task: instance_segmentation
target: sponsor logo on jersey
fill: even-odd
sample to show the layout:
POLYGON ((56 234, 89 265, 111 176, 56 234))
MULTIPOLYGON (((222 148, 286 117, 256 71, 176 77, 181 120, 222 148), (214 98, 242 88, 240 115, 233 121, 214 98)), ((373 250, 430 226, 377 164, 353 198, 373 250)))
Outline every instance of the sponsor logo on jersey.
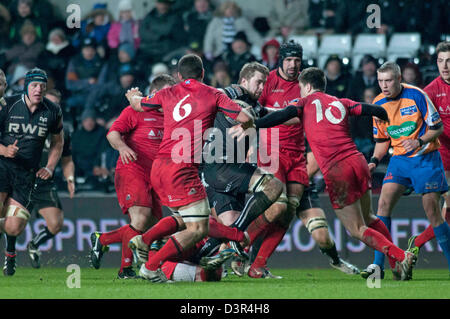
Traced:
POLYGON ((156 121, 156 119, 154 118, 144 118, 144 121, 156 121))
POLYGON ((390 136, 395 139, 399 138, 403 136, 409 136, 415 131, 417 127, 417 123, 416 123, 412 121, 407 121, 400 125, 392 125, 387 128, 387 131, 390 136))
POLYGON ((8 132, 12 133, 21 134, 27 134, 34 135, 37 129, 37 135, 41 137, 45 137, 47 134, 47 128, 45 127, 38 127, 37 125, 18 123, 9 123, 8 132))
POLYGON ((197 193, 196 189, 195 188, 191 188, 191 189, 188 193, 188 195, 193 195, 197 193))
POLYGON ((414 106, 403 107, 405 108, 400 108, 401 117, 402 116, 407 116, 411 115, 415 113, 417 113, 417 109, 416 105, 412 105, 414 106))
POLYGON ((280 107, 280 104, 276 101, 273 106, 274 107, 280 107))
POLYGON ((431 118, 432 122, 434 122, 438 121, 440 117, 438 112, 434 112, 431 114, 431 118))
POLYGON ((272 93, 283 93, 284 91, 284 89, 274 89, 273 88, 272 93))
POLYGON ((378 131, 377 127, 373 127, 373 135, 377 135, 378 133, 378 131))

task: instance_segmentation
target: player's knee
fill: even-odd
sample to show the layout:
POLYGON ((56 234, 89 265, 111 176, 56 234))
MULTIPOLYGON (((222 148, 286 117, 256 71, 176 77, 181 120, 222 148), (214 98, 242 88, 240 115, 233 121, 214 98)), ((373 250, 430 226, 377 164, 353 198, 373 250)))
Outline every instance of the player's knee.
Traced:
POLYGON ((58 221, 49 222, 47 223, 47 227, 50 232, 54 235, 58 234, 62 229, 63 225, 63 221, 57 220, 58 221))
POLYGON ((276 178, 271 174, 263 174, 259 179, 254 185, 251 185, 251 192, 255 193, 258 192, 262 191, 267 197, 267 198, 273 202, 277 200, 281 193, 282 193, 283 185, 280 180, 276 178))
POLYGON ((327 226, 322 228, 319 228, 315 230, 311 233, 311 235, 317 244, 321 247, 328 247, 332 246, 333 242, 330 237, 329 234, 327 226))

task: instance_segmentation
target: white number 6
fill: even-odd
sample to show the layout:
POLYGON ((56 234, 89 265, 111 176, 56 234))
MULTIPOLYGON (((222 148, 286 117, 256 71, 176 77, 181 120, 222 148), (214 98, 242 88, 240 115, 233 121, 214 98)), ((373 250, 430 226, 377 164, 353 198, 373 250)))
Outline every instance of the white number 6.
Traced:
POLYGON ((186 96, 181 100, 177 103, 173 111, 173 117, 176 122, 178 122, 189 116, 192 110, 192 106, 190 104, 186 104, 182 105, 182 103, 191 95, 189 94, 186 96), (183 117, 180 113, 180 109, 182 109, 184 110, 184 114, 183 117))

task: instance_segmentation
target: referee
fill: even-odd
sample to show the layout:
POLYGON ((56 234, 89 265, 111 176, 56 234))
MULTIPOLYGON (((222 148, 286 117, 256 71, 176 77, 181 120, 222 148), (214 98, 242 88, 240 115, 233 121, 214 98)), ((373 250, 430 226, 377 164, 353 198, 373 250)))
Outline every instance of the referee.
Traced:
POLYGON ((0 232, 6 232, 7 242, 3 272, 5 276, 14 276, 16 265, 16 254, 15 250, 16 236, 20 235, 24 229, 30 216, 31 204, 31 192, 36 179, 48 179, 53 176, 53 172, 61 156, 63 145, 63 133, 62 112, 60 107, 44 97, 47 84, 47 76, 44 70, 35 68, 27 72, 25 79, 24 90, 22 94, 6 97, 1 105, 0 114, 0 207, 1 214, 0 223, 0 232), (46 166, 39 169, 39 163, 46 139, 50 134, 51 142, 48 160, 46 166))

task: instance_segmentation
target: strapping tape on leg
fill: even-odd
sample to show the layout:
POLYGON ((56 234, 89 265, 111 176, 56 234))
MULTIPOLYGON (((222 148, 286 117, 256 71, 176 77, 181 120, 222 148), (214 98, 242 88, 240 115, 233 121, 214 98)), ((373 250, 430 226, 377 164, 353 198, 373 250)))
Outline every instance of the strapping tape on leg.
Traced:
POLYGON ((254 193, 262 191, 264 192, 266 190, 268 183, 275 177, 271 174, 263 174, 260 178, 249 187, 250 192, 254 193))
POLYGON ((295 212, 297 208, 300 204, 300 199, 296 196, 287 196, 288 200, 288 205, 289 209, 290 209, 294 212, 295 212))
POLYGON ((178 212, 183 219, 184 222, 196 222, 209 218, 210 213, 210 209, 208 200, 206 199, 205 199, 195 205, 188 208, 182 209, 181 208, 178 212))
POLYGON ((326 218, 321 217, 317 217, 315 218, 311 218, 308 222, 306 226, 309 232, 311 233, 315 230, 321 228, 328 228, 328 224, 326 218))
POLYGON ((279 204, 288 205, 289 201, 288 203, 288 198, 285 192, 282 192, 278 199, 277 199, 275 203, 279 204))
POLYGON ((11 206, 8 206, 6 216, 9 217, 16 217, 21 218, 27 220, 31 217, 30 213, 24 209, 18 206, 13 205, 9 205, 11 206))

